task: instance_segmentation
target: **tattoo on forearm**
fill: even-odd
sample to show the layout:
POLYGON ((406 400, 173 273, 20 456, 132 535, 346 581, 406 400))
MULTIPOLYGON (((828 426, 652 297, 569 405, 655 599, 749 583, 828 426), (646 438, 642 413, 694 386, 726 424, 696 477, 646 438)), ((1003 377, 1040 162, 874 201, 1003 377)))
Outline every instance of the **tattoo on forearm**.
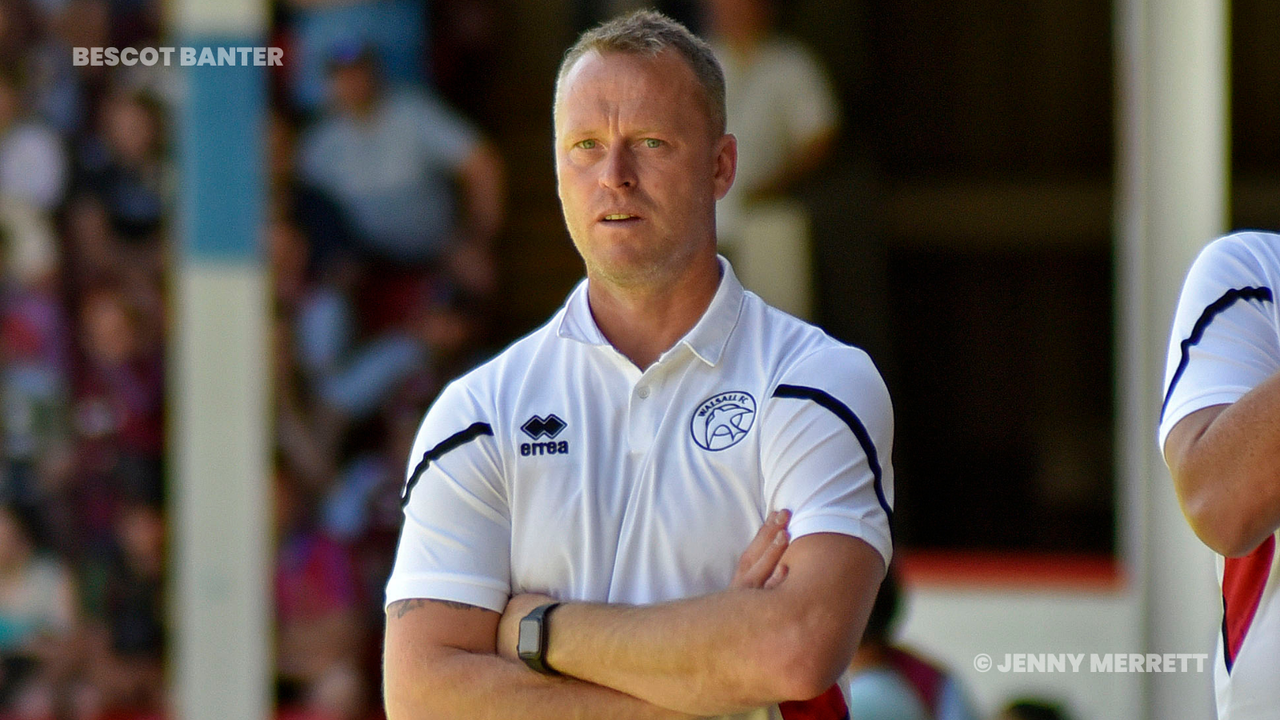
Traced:
POLYGON ((395 619, 399 619, 412 611, 431 603, 443 605, 451 609, 462 610, 485 610, 485 608, 465 603, 453 601, 417 598, 397 601, 391 604, 387 609, 387 614, 395 619))

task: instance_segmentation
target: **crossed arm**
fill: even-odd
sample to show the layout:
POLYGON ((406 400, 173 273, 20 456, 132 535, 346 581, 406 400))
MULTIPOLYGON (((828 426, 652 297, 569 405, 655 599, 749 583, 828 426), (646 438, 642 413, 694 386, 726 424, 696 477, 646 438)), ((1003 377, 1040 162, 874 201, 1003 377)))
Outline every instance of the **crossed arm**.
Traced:
POLYGON ((546 599, 540 596, 515 596, 503 616, 481 609, 463 609, 429 601, 403 601, 388 608, 385 685, 389 719, 475 717, 577 718, 681 718, 723 714, 822 694, 846 667, 862 631, 884 569, 880 555, 862 541, 843 535, 815 534, 787 543, 784 514, 780 522, 767 522, 744 554, 730 589, 702 597, 645 607, 569 603, 556 610, 550 622, 549 663, 570 678, 546 678, 513 661, 518 619, 546 599))
POLYGON ((1180 505, 1194 531, 1208 546, 1224 556, 1241 556, 1253 550, 1280 526, 1280 405, 1280 376, 1278 372, 1230 405, 1216 405, 1193 412, 1178 422, 1169 433, 1164 446, 1165 459, 1171 471, 1180 505))
POLYGON ((688 716, 671 712, 618 692, 578 680, 552 678, 533 673, 520 664, 496 656, 494 641, 500 616, 495 612, 470 606, 431 600, 404 600, 388 608, 384 676, 387 717, 391 720, 450 718, 474 718, 478 720, 519 717, 539 720, 591 718, 677 720, 688 716))

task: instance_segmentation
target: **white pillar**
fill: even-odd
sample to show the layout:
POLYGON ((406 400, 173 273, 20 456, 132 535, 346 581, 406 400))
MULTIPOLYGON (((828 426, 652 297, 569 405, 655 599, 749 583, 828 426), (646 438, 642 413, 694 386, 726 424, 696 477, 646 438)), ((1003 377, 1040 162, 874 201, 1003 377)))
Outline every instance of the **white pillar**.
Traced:
MULTIPOLYGON (((1225 230, 1227 193, 1229 187, 1227 86, 1228 82, 1227 7, 1225 0, 1121 0, 1115 7, 1117 102, 1116 244, 1118 387, 1117 457, 1121 552, 1133 580, 1135 599, 1145 620, 1143 652, 1213 652, 1221 612, 1211 552, 1192 534, 1178 507, 1172 484, 1155 441, 1169 331, 1181 283, 1192 260, 1205 243, 1225 230)), ((1212 673, 1144 675, 1146 718, 1212 718, 1212 673)))
MULTIPOLYGON (((170 650, 170 676, 174 686, 174 716, 183 720, 267 720, 271 715, 272 690, 271 617, 271 503, 268 285, 260 242, 265 201, 264 125, 266 67, 180 66, 183 87, 175 136, 179 166, 177 245, 174 284, 174 331, 170 359, 171 433, 171 500, 172 644, 170 650)), ((172 45, 251 47, 264 45, 267 13, 266 0, 178 0, 170 5, 172 45)))

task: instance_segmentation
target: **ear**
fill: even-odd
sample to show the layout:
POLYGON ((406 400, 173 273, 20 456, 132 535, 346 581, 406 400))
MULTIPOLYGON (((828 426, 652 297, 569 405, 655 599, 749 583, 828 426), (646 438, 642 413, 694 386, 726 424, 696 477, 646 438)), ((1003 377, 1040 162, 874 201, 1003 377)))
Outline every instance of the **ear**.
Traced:
POLYGON ((724 197, 732 186, 736 175, 737 155, 737 143, 735 135, 726 133, 716 142, 713 159, 715 166, 713 180, 715 187, 715 197, 718 201, 724 197))

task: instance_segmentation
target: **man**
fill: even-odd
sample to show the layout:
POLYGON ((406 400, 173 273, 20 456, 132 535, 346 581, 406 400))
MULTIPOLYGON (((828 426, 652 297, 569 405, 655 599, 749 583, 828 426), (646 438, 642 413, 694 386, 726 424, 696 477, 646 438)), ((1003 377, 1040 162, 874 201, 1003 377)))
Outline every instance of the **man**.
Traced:
POLYGON ((801 318, 813 316, 812 259, 808 211, 792 194, 801 183, 812 177, 833 152, 839 126, 839 109, 831 84, 818 59, 803 44, 779 34, 775 26, 776 4, 775 0, 704 0, 714 49, 726 75, 727 126, 739 141, 738 173, 733 187, 718 207, 717 228, 721 250, 732 259, 745 286, 773 305, 801 318))
POLYGON ((364 248, 371 255, 398 265, 453 262, 460 251, 484 251, 502 223, 503 199, 502 163, 493 147, 481 138, 473 126, 424 89, 384 87, 374 49, 359 42, 335 46, 329 65, 332 108, 303 139, 300 150, 300 173, 304 181, 332 196, 347 215, 364 248), (457 183, 461 202, 455 202, 452 184, 457 183))
POLYGON ((769 307, 745 291, 715 251, 715 205, 734 181, 736 140, 724 132, 723 79, 709 48, 681 26, 656 13, 642 12, 589 31, 567 54, 559 73, 554 119, 558 188, 568 228, 588 274, 551 322, 444 390, 418 432, 405 491, 405 523, 387 593, 385 687, 388 718, 461 718, 846 718, 847 712, 837 681, 848 666, 890 556, 891 410, 886 390, 867 355, 769 307))
POLYGON ((1170 341, 1159 440, 1172 475, 1179 502, 1195 533, 1220 556, 1217 564, 1223 597, 1224 614, 1215 672, 1218 715, 1223 720, 1273 719, 1280 704, 1280 675, 1274 661, 1280 651, 1280 597, 1277 590, 1276 532, 1280 525, 1280 487, 1275 470, 1280 466, 1280 321, 1274 295, 1280 284, 1280 235, 1247 231, 1221 238, 1206 247, 1192 266, 1182 292, 1170 341))

